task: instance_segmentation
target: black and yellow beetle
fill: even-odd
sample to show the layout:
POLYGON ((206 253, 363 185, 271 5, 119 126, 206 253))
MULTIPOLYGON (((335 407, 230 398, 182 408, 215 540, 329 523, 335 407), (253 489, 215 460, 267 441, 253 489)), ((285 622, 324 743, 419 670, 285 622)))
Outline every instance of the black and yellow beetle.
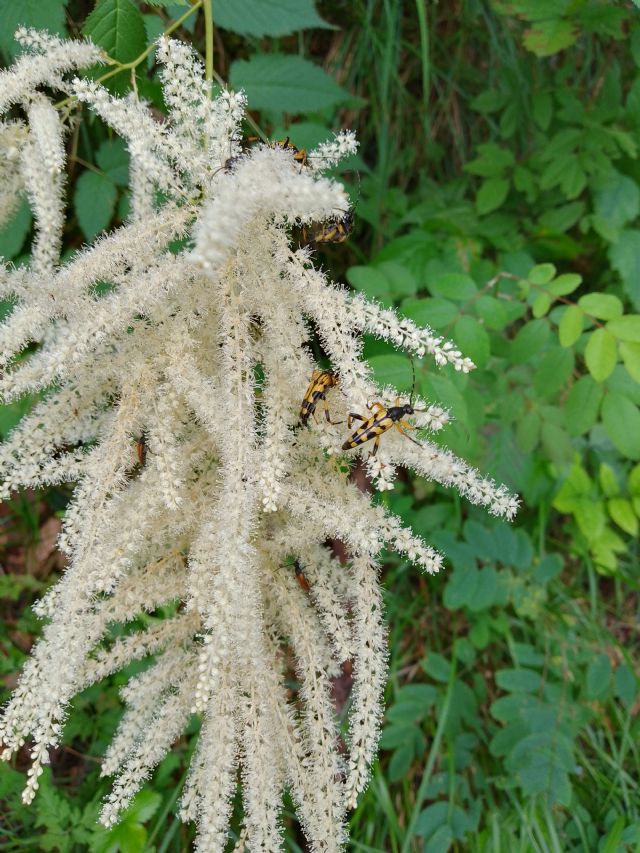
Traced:
POLYGON ((344 217, 338 220, 334 220, 314 225, 308 228, 302 228, 301 246, 315 245, 326 243, 342 243, 349 237, 353 230, 354 224, 354 216, 352 211, 346 211, 344 217))
POLYGON ((375 438, 374 445, 370 455, 375 455, 379 446, 380 436, 394 427, 403 435, 417 445, 423 447, 420 443, 406 433, 405 429, 415 429, 415 427, 403 419, 405 416, 414 414, 415 410, 411 403, 401 405, 398 397, 394 406, 388 408, 378 401, 368 408, 374 413, 368 418, 356 413, 350 413, 348 417, 348 427, 352 426, 354 420, 359 420, 363 422, 345 442, 342 446, 343 450, 353 449, 375 438))
POLYGON ((324 406, 325 416, 328 422, 333 424, 342 423, 331 421, 330 415, 326 399, 326 394, 329 388, 338 384, 338 377, 332 370, 314 370, 312 374, 311 380, 303 399, 300 411, 300 421, 303 426, 307 425, 308 420, 311 415, 315 415, 316 406, 321 400, 324 406))

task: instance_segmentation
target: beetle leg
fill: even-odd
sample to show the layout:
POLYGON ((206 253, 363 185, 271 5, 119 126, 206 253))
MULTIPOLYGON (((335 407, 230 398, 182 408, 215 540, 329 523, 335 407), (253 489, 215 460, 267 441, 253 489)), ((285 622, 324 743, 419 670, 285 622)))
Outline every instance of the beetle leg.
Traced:
POLYGON ((365 421, 368 419, 357 413, 349 413, 348 418, 348 428, 351 428, 354 420, 365 421))
POLYGON ((332 421, 330 415, 329 408, 328 404, 326 400, 324 400, 324 410, 326 419, 329 424, 334 425, 338 425, 344 423, 341 421, 332 421))
POLYGON ((405 421, 401 421, 394 424, 394 425, 399 432, 413 443, 422 448, 424 446, 408 434, 403 427, 412 429, 416 428, 409 424, 405 421))
POLYGON ((373 448, 370 452, 369 457, 371 457, 375 456, 379 447, 380 440, 380 436, 377 436, 374 441, 373 448))

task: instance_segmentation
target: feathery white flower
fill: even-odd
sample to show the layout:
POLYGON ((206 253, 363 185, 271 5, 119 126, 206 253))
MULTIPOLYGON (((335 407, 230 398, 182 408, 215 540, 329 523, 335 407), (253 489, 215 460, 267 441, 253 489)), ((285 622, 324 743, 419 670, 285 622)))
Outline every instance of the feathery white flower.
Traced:
MULTIPOLYGON (((246 846, 252 851, 282 849, 281 798, 289 789, 311 850, 338 853, 346 845, 346 817, 367 781, 377 745, 387 660, 386 637, 376 557, 384 544, 429 573, 440 570, 442 557, 349 480, 349 458, 362 457, 377 489, 392 489, 397 465, 405 465, 510 519, 517 501, 449 452, 420 438, 420 447, 392 429, 382 435, 378 454, 369 458, 370 442, 344 453, 348 416, 377 400, 388 409, 398 395, 394 388, 378 388, 362 355, 362 332, 373 333, 407 351, 466 372, 474 366, 450 342, 333 284, 311 264, 309 251, 295 248, 292 228, 349 214, 344 187, 320 173, 356 148, 354 135, 345 131, 297 163, 290 148, 260 144, 242 153, 238 138, 244 98, 224 92, 213 101, 199 62, 185 45, 165 39, 158 46, 169 116, 160 122, 134 94, 117 99, 92 80, 64 81, 62 74, 98 59, 95 47, 24 34, 35 55, 22 57, 3 77, 7 88, 1 106, 22 102, 28 122, 0 125, 0 147, 21 149, 7 169, 10 201, 25 188, 38 224, 29 268, 3 271, 0 290, 16 303, 0 329, 0 394, 5 401, 36 391, 43 397, 0 448, 1 498, 15 489, 71 480, 76 483, 59 542, 69 561, 63 578, 35 607, 48 621, 0 722, 5 759, 30 738, 32 762, 23 800, 31 802, 50 749, 59 743, 69 703, 75 693, 136 659, 155 659, 122 690, 127 707, 102 769, 116 778, 101 815, 106 826, 114 823, 194 713, 203 714, 203 727, 182 796, 181 817, 198 822, 197 850, 224 851, 237 779, 241 778, 246 846), (126 138, 132 161, 133 214, 131 221, 60 264, 59 251, 63 206, 64 124, 37 86, 53 81, 126 138), (325 396, 331 416, 299 425, 300 404, 315 366, 305 345, 316 334, 339 381, 325 396), (347 660, 355 663, 346 755, 331 697, 331 682, 347 660), (106 644, 113 627, 163 605, 173 614, 106 644), (345 566, 338 562, 325 542, 339 538, 350 555, 345 566), (288 661, 293 660, 299 687, 290 693, 288 661), (183 250, 170 247, 176 238, 186 238, 183 250), (112 286, 105 295, 95 285, 105 280, 112 286), (15 358, 35 341, 37 352, 15 358)), ((450 417, 438 404, 415 399, 414 426, 436 433, 450 417)))

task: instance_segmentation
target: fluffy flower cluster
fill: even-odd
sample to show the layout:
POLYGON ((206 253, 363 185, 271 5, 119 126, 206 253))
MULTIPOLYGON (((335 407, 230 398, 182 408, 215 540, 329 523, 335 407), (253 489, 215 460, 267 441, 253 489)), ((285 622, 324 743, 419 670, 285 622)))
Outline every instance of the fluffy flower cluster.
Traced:
MULTIPOLYGON (((291 227, 343 217, 349 203, 342 186, 321 173, 355 148, 354 136, 344 132, 299 163, 283 146, 258 145, 244 152, 238 144, 244 97, 225 92, 214 100, 197 61, 185 45, 164 39, 158 47, 169 117, 161 123, 135 95, 116 99, 96 82, 69 78, 68 71, 101 61, 96 48, 31 32, 19 34, 28 50, 4 76, 2 108, 20 104, 24 119, 0 125, 0 146, 12 154, 5 160, 1 214, 6 217, 22 191, 30 200, 37 224, 30 267, 3 268, 0 295, 16 304, 0 331, 0 393, 5 402, 34 391, 42 398, 0 448, 1 492, 70 481, 76 484, 59 543, 69 561, 64 577, 36 606, 47 623, 1 721, 5 759, 30 739, 32 763, 23 800, 31 802, 49 752, 60 740, 69 701, 77 692, 137 659, 149 658, 149 666, 121 691, 126 709, 102 768, 116 777, 101 818, 111 826, 196 712, 203 723, 182 798, 182 817, 198 823, 197 850, 224 851, 239 770, 244 808, 243 837, 251 851, 281 849, 281 793, 289 789, 312 851, 339 851, 346 842, 345 817, 365 785, 377 743, 387 652, 376 556, 383 545, 401 552, 429 573, 439 570, 442 557, 350 482, 345 456, 368 458, 370 445, 344 453, 345 426, 311 418, 309 428, 299 426, 299 408, 315 365, 305 344, 315 333, 340 380, 326 397, 334 422, 376 399, 390 406, 397 392, 376 387, 362 353, 362 332, 372 333, 412 353, 467 371, 472 363, 435 334, 329 282, 291 238, 291 227), (132 214, 129 222, 60 263, 64 202, 65 127, 52 103, 38 89, 56 87, 87 105, 126 140, 131 159, 132 214), (331 695, 332 680, 348 660, 354 667, 347 744, 343 742, 331 695), (351 557, 343 565, 326 542, 341 539, 351 557), (294 557, 310 589, 295 582, 294 557), (114 640, 110 629, 127 622, 130 628, 114 640), (153 619, 157 607, 173 615, 153 619), (291 692, 292 667, 299 687, 291 692)), ((380 489, 391 487, 396 463, 409 467, 509 519, 516 510, 515 499, 450 453, 425 439, 418 447, 392 428, 367 464, 380 489)), ((416 401, 415 425, 436 432, 449 419, 444 409, 416 401)))

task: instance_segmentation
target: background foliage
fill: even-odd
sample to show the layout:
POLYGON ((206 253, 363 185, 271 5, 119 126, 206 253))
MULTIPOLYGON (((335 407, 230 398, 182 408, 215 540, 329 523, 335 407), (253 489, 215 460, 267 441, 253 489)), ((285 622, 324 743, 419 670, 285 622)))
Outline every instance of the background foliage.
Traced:
MULTIPOLYGON (((343 172, 356 204, 357 230, 349 242, 321 253, 322 262, 355 288, 454 338, 479 367, 469 377, 416 364, 419 392, 450 407, 457 420, 443 438, 454 450, 522 494, 523 508, 513 527, 499 523, 424 480, 405 478, 381 499, 449 557, 447 571, 435 579, 420 578, 410 566, 389 557, 384 573, 391 644, 391 671, 380 761, 351 826, 353 851, 633 851, 640 845, 638 646, 638 531, 640 511, 640 6, 635 0, 473 0, 445 3, 360 0, 347 4, 301 0, 214 0, 215 68, 221 78, 246 89, 254 121, 269 139, 288 134, 299 147, 312 145, 339 127, 357 128, 362 150, 343 172)), ((64 747, 55 756, 32 811, 19 808, 23 764, 0 775, 0 850, 188 851, 191 836, 174 815, 191 741, 180 741, 119 826, 109 832, 94 824, 106 783, 99 779, 99 756, 120 715, 119 676, 77 698, 64 747)), ((72 35, 89 33, 117 62, 108 72, 108 86, 120 93, 133 86, 160 112, 164 111, 149 44, 169 28, 203 49, 204 25, 198 4, 124 0, 0 0, 0 51, 8 64, 16 49, 10 34, 22 23, 72 35)), ((56 488, 44 494, 21 494, 1 510, 2 673, 7 689, 40 628, 27 606, 61 570, 53 546, 67 494, 56 488)), ((127 152, 97 119, 78 120, 70 144, 72 210, 66 237, 69 252, 127 216, 127 152)), ((373 339, 366 350, 378 377, 408 391, 412 383, 411 363, 373 339)), ((32 224, 26 204, 0 233, 0 254, 21 264, 32 224)), ((0 435, 5 436, 30 403, 0 407, 0 435)), ((291 815, 286 843, 293 852, 305 847, 291 815)))

